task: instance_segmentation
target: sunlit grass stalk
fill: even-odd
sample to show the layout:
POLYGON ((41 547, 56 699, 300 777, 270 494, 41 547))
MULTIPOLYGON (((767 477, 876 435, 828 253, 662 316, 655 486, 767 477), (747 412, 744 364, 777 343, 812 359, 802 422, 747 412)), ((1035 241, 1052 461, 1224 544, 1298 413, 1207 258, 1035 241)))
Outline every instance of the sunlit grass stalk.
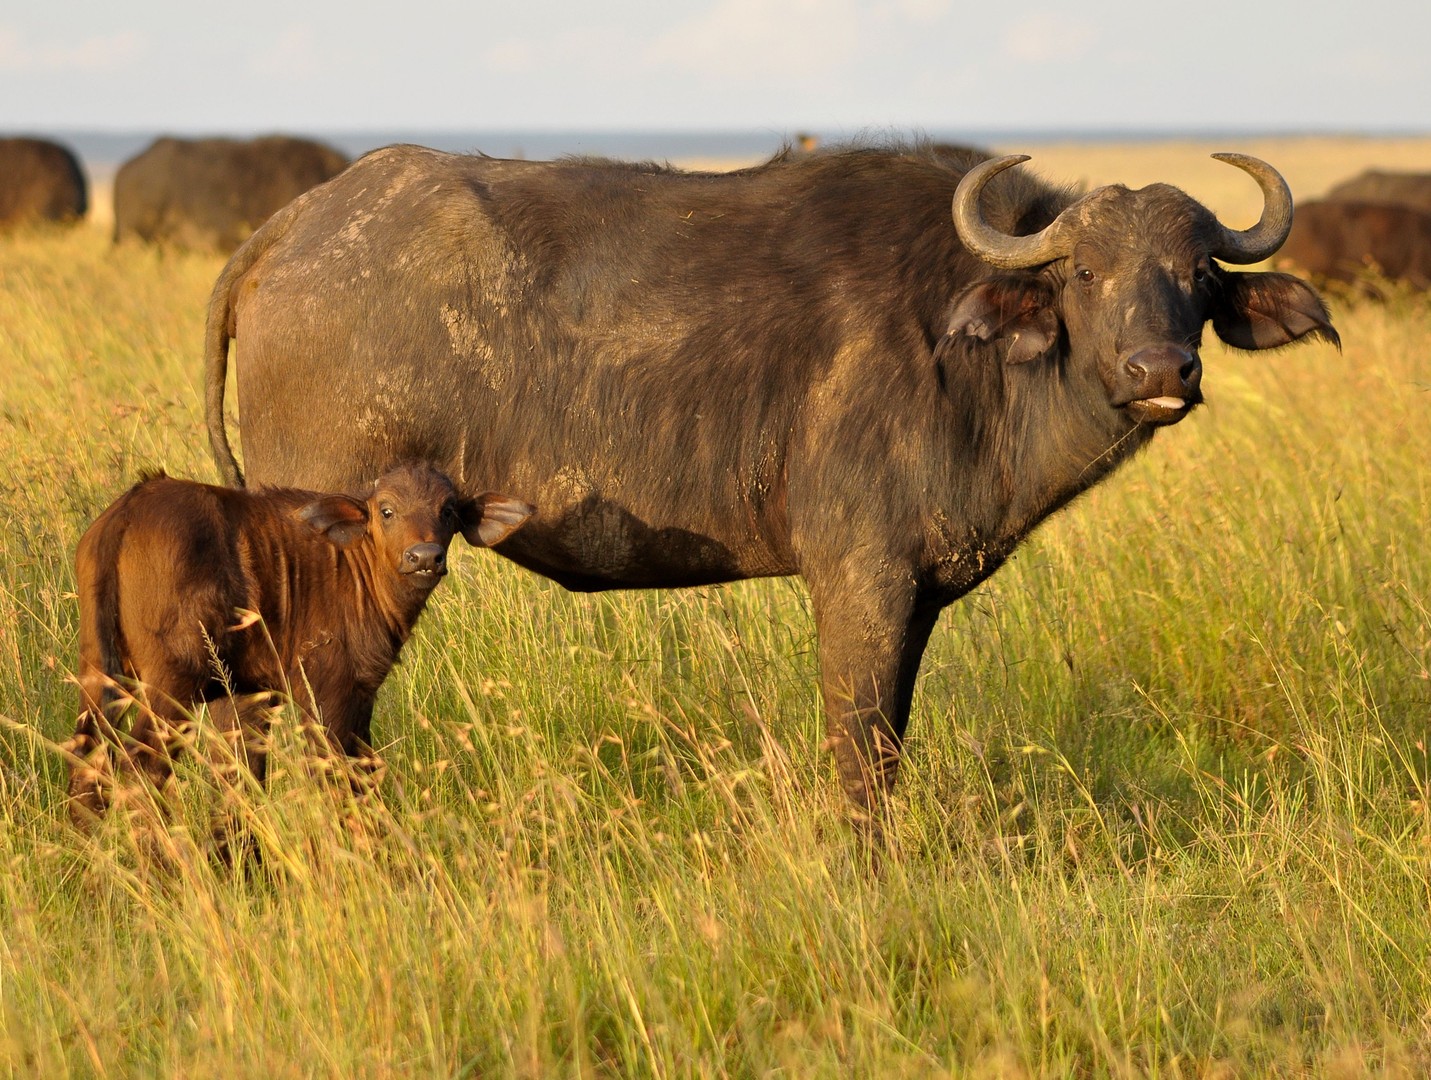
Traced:
POLYGON ((1318 346, 1267 358, 1206 349, 1209 407, 1164 434, 1122 473, 1048 523, 1003 571, 944 616, 926 659, 904 769, 876 870, 845 815, 822 738, 809 603, 797 582, 773 581, 683 592, 570 595, 487 553, 460 552, 381 697, 373 734, 387 773, 367 799, 315 769, 291 711, 278 720, 269 785, 237 773, 202 714, 166 797, 81 838, 64 819, 62 743, 76 720, 73 546, 87 522, 146 468, 211 480, 199 394, 203 304, 219 260, 110 247, 83 232, 22 235, 0 244, 0 506, 0 712, 27 730, 0 729, 0 1075, 526 1076, 1189 1075, 1419 1074, 1431 1068, 1431 812, 1426 741, 1431 705, 1431 563, 1427 559, 1431 305, 1416 297, 1338 307, 1345 353, 1318 346), (240 822, 257 856, 217 861, 211 836, 219 810, 240 822))

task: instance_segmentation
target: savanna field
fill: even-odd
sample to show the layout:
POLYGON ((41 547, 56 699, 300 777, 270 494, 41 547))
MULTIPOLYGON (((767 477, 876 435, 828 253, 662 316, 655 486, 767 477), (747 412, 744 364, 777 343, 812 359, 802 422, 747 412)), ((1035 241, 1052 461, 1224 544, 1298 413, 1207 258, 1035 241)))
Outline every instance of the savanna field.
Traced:
MULTIPOLYGON (((87 523, 145 469, 214 481, 202 423, 203 308, 223 258, 120 248, 98 224, 0 237, 0 1077, 696 1076, 1424 1076, 1431 1072, 1431 556, 1431 299, 1331 297, 1343 344, 1239 355, 1205 337, 1205 408, 1159 436, 1137 460, 1041 528, 1002 572, 944 614, 926 657, 886 842, 875 865, 848 827, 824 737, 808 599, 794 579, 685 591, 574 596, 489 553, 453 545, 453 564, 380 698, 373 732, 387 767, 377 796, 356 803, 308 776, 291 718, 279 724, 276 772, 267 791, 227 783, 197 754, 185 759, 167 827, 121 813, 85 839, 65 819, 61 743, 76 720, 74 546, 87 523), (229 869, 208 857, 209 822, 219 802, 240 815, 260 856, 229 869)), ((1241 228, 1258 212, 1256 185, 1205 153, 1241 149, 1281 167, 1300 199, 1367 165, 1431 168, 1431 145, 1298 142, 1043 149, 1029 166, 1055 179, 1179 183, 1241 228)))

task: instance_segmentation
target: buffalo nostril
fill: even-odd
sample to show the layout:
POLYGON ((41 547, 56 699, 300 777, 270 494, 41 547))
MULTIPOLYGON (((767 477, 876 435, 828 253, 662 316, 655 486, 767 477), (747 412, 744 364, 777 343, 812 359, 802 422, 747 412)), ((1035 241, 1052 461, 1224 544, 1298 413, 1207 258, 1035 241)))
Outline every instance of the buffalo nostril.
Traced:
POLYGON ((1194 385, 1200 377, 1201 365, 1198 356, 1184 349, 1170 346, 1144 348, 1131 355, 1124 362, 1124 371, 1135 386, 1153 388, 1162 393, 1173 393, 1173 378, 1184 388, 1194 385))
POLYGON ((417 572, 440 571, 444 570, 446 550, 443 546, 435 543, 428 542, 415 544, 404 551, 402 558, 404 572, 417 572))

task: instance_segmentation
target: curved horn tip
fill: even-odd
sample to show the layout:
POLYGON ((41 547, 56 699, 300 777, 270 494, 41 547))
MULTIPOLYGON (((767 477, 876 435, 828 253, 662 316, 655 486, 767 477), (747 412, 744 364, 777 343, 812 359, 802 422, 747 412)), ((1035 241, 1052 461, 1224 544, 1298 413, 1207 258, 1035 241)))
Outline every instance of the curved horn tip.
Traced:
POLYGON ((1010 168, 1031 160, 1030 156, 1021 154, 990 158, 976 164, 965 172, 964 179, 976 178, 972 182, 981 185, 1002 172, 1010 168))
POLYGON ((1215 159, 1239 168, 1253 178, 1263 193, 1264 202, 1263 211, 1256 225, 1249 229, 1237 231, 1221 227, 1221 238, 1214 256, 1226 262, 1245 265, 1261 261, 1275 252, 1286 241, 1291 229, 1294 200, 1285 178, 1270 164, 1258 158, 1238 153, 1225 152, 1210 155, 1215 159))
POLYGON ((1060 256, 1059 218, 1040 231, 1030 235, 1010 235, 992 227, 984 218, 979 205, 980 195, 988 183, 1001 172, 1029 160, 1029 155, 1010 155, 981 162, 963 175, 953 195, 952 212, 956 233, 967 251, 993 266, 1004 269, 1025 269, 1048 262, 1060 256))
POLYGON ((1214 159, 1234 166, 1256 177, 1263 174, 1276 181, 1281 188, 1287 188, 1286 180, 1276 168, 1264 160, 1254 156, 1235 152, 1220 152, 1209 155, 1214 159))

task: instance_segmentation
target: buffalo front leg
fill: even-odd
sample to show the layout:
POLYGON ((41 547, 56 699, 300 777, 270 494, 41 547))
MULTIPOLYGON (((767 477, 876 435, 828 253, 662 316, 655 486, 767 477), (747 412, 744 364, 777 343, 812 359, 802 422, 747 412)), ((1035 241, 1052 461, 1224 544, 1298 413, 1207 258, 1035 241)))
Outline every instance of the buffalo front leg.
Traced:
POLYGON ((861 581, 849 576, 838 590, 812 589, 827 729, 843 788, 858 819, 872 817, 879 810, 896 777, 918 669, 940 606, 921 602, 912 585, 878 580, 861 581))
POLYGON ((235 792, 244 784, 244 773, 248 773, 260 787, 265 783, 273 723, 283 706, 281 695, 270 691, 261 691, 216 698, 208 703, 209 715, 218 743, 211 751, 216 776, 225 788, 235 792))
POLYGON ((385 765, 371 746, 371 724, 375 698, 374 693, 355 687, 339 693, 320 694, 314 708, 317 717, 308 729, 313 753, 325 772, 346 779, 353 795, 361 799, 377 788, 385 765))

